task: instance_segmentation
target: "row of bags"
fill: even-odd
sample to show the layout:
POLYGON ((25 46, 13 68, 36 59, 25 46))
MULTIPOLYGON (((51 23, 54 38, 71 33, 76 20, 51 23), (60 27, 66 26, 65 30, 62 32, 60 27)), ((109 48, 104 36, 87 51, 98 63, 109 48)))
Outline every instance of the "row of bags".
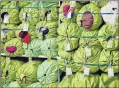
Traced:
POLYGON ((35 27, 39 20, 40 21, 46 20, 48 14, 52 15, 51 16, 51 20, 49 17, 47 20, 52 21, 56 21, 58 20, 58 16, 57 9, 56 9, 58 5, 58 2, 49 2, 39 3, 39 1, 32 2, 28 1, 30 2, 25 1, 27 2, 20 1, 22 2, 16 1, 11 1, 11 2, 2 7, 1 12, 1 16, 3 24, 3 29, 5 25, 6 26, 4 23, 5 18, 6 19, 5 17, 6 15, 9 16, 8 28, 10 24, 12 29, 12 27, 15 27, 21 23, 21 22, 23 23, 27 21, 28 22, 30 27, 32 28, 35 27), (22 4, 26 7, 22 8, 18 5, 22 3, 22 4), (49 6, 50 6, 54 7, 53 6, 56 8, 46 8, 47 7, 49 6), (41 6, 43 5, 45 8, 42 8, 41 6), (38 7, 39 5, 39 8, 34 8, 37 7, 38 7))
POLYGON ((32 40, 28 47, 24 49, 20 39, 18 38, 14 38, 16 39, 11 40, 6 43, 5 44, 4 49, 4 53, 9 56, 20 56, 24 54, 29 57, 31 56, 33 57, 37 57, 41 55, 53 57, 57 57, 58 56, 62 58, 64 60, 59 61, 60 66, 61 64, 61 69, 65 69, 65 64, 66 66, 65 59, 72 61, 69 64, 70 66, 74 71, 75 72, 79 70, 83 71, 84 67, 82 66, 86 63, 87 64, 92 64, 88 66, 91 68, 91 72, 94 73, 98 71, 99 69, 99 67, 102 71, 107 72, 108 66, 109 65, 111 64, 112 68, 113 68, 115 73, 118 72, 118 66, 119 62, 118 57, 119 54, 118 53, 119 51, 109 51, 104 49, 102 50, 99 48, 95 47, 87 48, 83 47, 79 47, 75 52, 67 52, 62 50, 58 50, 58 47, 56 43, 57 43, 55 38, 45 39, 47 40, 42 41, 38 39, 36 39, 32 40), (105 66, 100 66, 103 65, 105 66))
POLYGON ((58 14, 59 14, 59 18, 61 21, 67 23, 67 22, 76 23, 83 29, 91 30, 95 30, 99 28, 103 21, 108 24, 118 24, 118 5, 116 1, 112 1, 108 2, 102 1, 100 3, 104 3, 100 9, 99 3, 94 2, 87 3, 83 5, 82 3, 77 1, 78 2, 73 3, 73 2, 64 1, 61 5, 59 9, 59 13, 58 12, 58 9, 54 7, 58 7, 58 2, 49 2, 39 3, 38 1, 28 4, 24 9, 23 7, 20 11, 20 13, 18 9, 5 9, 8 8, 13 8, 17 7, 17 2, 15 1, 11 1, 13 2, 9 3, 3 7, 1 11, 3 14, 2 19, 4 20, 5 11, 6 13, 7 11, 10 16, 9 19, 10 20, 9 24, 5 25, 6 24, 2 24, 2 28, 16 28, 16 26, 12 24, 20 24, 22 22, 23 25, 25 21, 29 23, 29 28, 35 28, 36 24, 40 21, 57 21, 58 19, 58 14), (71 17, 69 18, 66 17, 71 9, 71 17), (41 7, 44 6, 44 8, 33 8, 39 6, 41 7), (51 6, 50 8, 46 8, 46 7, 51 6), (88 22, 89 19, 92 22, 88 22), (24 17, 24 13, 25 15, 27 17, 24 17), (87 15, 88 13, 88 17, 87 19, 87 15), (27 8, 30 7, 32 8, 27 8), (110 14, 105 14, 108 13, 110 14), (113 9, 114 8, 116 9, 113 9))
POLYGON ((113 87, 117 88, 119 85, 118 86, 119 80, 117 75, 116 75, 112 77, 109 77, 107 74, 103 73, 102 72, 101 76, 95 74, 91 74, 88 76, 87 76, 80 72, 76 72, 75 74, 65 76, 61 79, 59 83, 58 82, 58 77, 61 77, 62 72, 59 70, 58 72, 58 65, 56 64, 56 60, 49 60, 51 61, 46 60, 42 62, 43 61, 35 61, 35 60, 24 63, 23 61, 15 60, 5 60, 8 58, 3 57, 2 62, 2 77, 4 84, 3 86, 6 87, 6 86, 9 87, 43 87, 113 87))
MULTIPOLYGON (((43 32, 41 32, 39 28, 39 30, 29 30, 28 32, 24 31, 16 30, 1 30, 1 40, 3 44, 3 45, 9 41, 15 38, 19 38, 20 37, 22 41, 18 40, 22 43, 30 44, 31 41, 38 38, 40 40, 44 40, 48 38, 56 38, 59 48, 59 50, 69 51, 73 51, 79 47, 85 47, 87 46, 91 48, 92 47, 96 47, 101 49, 103 48, 107 50, 113 51, 114 50, 118 50, 118 36, 119 38, 118 31, 118 26, 115 26, 107 24, 103 25, 99 31, 98 30, 92 31, 84 31, 80 30, 76 24, 72 23, 69 24, 69 25, 66 23, 62 23, 60 27, 58 27, 58 29, 51 27, 52 23, 51 24, 50 27, 48 27, 50 31, 47 33, 45 33, 47 29, 43 32), (69 49, 66 49, 66 48, 69 43, 69 49), (67 28, 68 26, 68 30, 67 28)), ((8 43, 7 45, 9 45, 8 43)), ((13 44, 12 46, 14 46, 13 44)))
POLYGON ((31 84, 35 82, 38 82, 44 85, 52 83, 57 81, 58 75, 58 69, 56 64, 56 60, 52 60, 48 61, 48 60, 43 61, 39 60, 28 60, 30 61, 25 63, 24 61, 16 59, 11 59, 11 60, 7 58, 5 60, 5 57, 3 57, 1 58, 2 64, 2 81, 4 85, 2 86, 4 87, 8 86, 9 83, 13 81, 17 81, 20 86, 22 87, 26 87, 31 84))

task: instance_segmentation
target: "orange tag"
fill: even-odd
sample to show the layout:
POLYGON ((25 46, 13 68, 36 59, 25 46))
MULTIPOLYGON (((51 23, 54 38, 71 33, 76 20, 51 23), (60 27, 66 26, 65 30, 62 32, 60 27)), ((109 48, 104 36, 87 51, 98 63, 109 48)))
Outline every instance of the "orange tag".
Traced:
POLYGON ((49 62, 51 60, 51 56, 48 56, 47 59, 49 62))

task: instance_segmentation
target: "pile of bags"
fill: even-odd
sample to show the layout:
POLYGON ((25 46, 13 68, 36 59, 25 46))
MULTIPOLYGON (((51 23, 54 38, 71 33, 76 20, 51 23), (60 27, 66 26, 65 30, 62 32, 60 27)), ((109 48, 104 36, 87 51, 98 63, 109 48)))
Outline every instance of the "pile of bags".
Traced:
POLYGON ((1 52, 6 54, 8 56, 20 56, 24 55, 28 57, 33 57, 46 56, 48 60, 44 61, 38 61, 26 62, 15 60, 11 60, 7 61, 5 57, 2 57, 2 77, 4 86, 13 87, 11 86, 20 87, 28 87, 26 88, 35 87, 119 87, 119 81, 116 74, 119 73, 118 67, 119 65, 119 58, 118 60, 119 52, 119 46, 118 42, 119 38, 118 29, 119 25, 118 24, 118 14, 119 6, 117 1, 102 1, 98 2, 94 1, 61 1, 60 6, 58 2, 50 2, 46 1, 42 2, 37 1, 31 2, 33 1, 2 1, 1 6, 2 9, 1 12, 2 23, 1 28, 4 30, 1 30, 1 52), (53 56, 57 58, 57 60, 53 60, 53 56), (67 75, 60 75, 64 73, 67 75), (13 28, 15 30, 9 30, 13 28), (96 74, 100 72, 102 74, 96 74), (110 73, 110 68, 111 70, 112 73, 110 73), (15 69, 13 73, 13 69, 15 69), (61 80, 58 79, 61 78, 61 80))
POLYGON ((56 60, 49 60, 51 61, 45 60, 46 61, 39 60, 35 60, 29 59, 29 61, 23 60, 23 58, 16 58, 18 57, 12 58, 7 57, 3 57, 1 58, 2 62, 2 81, 3 87, 20 87, 18 88, 27 87, 51 87, 59 85, 57 84, 57 80, 60 75, 58 75, 58 70, 56 62, 56 60))

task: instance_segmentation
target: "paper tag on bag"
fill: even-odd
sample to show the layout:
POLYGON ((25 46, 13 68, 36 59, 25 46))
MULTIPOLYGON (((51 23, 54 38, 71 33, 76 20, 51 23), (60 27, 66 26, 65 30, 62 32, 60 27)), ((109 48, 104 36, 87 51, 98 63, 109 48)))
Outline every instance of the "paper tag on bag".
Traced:
POLYGON ((85 48, 86 56, 89 57, 91 56, 91 50, 87 45, 85 48))
POLYGON ((85 66, 84 69, 84 75, 89 75, 90 73, 90 68, 89 68, 85 66))
POLYGON ((47 20, 50 21, 51 21, 51 14, 48 14, 47 16, 47 20))
POLYGON ((28 44, 27 43, 23 43, 23 47, 24 49, 28 48, 28 44))
POLYGON ((66 75, 71 75, 72 73, 72 71, 70 67, 66 67, 66 75))
POLYGON ((110 77, 114 76, 114 73, 113 68, 109 67, 108 70, 108 76, 110 77))
POLYGON ((5 23, 9 23, 9 16, 10 15, 6 14, 5 13, 3 22, 5 23))
POLYGON ((28 28, 29 24, 28 23, 24 23, 23 30, 24 31, 28 31, 28 28))
POLYGON ((9 64, 10 62, 10 57, 6 57, 6 63, 9 64))
POLYGON ((70 6, 72 7, 76 7, 76 1, 70 1, 70 6))
POLYGON ((23 13, 23 18, 26 19, 26 13, 23 13))
POLYGON ((67 51, 70 51, 71 50, 70 45, 70 43, 68 42, 65 47, 66 52, 67 51))
POLYGON ((111 38, 107 43, 107 48, 112 48, 113 40, 111 38))
POLYGON ((29 62, 32 62, 32 57, 29 57, 29 62))
POLYGON ((59 60, 62 58, 58 56, 56 57, 58 61, 59 60))
POLYGON ((119 39, 119 36, 116 36, 117 39, 119 39))
POLYGON ((70 19, 71 18, 71 14, 73 13, 69 12, 68 11, 67 18, 70 19))

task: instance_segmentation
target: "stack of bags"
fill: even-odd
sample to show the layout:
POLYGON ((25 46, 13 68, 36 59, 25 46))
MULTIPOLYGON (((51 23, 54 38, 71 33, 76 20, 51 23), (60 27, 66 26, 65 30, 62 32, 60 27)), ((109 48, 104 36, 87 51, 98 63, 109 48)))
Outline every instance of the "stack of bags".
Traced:
POLYGON ((58 35, 57 39, 58 45, 58 55, 62 58, 58 60, 57 59, 57 63, 59 67, 62 71, 66 72, 66 68, 69 67, 70 67, 74 70, 72 71, 75 72, 77 71, 77 64, 72 63, 68 63, 68 60, 72 60, 72 56, 74 52, 74 50, 78 48, 79 46, 79 38, 72 38, 72 36, 76 36, 81 35, 81 32, 77 24, 76 23, 77 12, 78 12, 83 5, 81 3, 73 1, 67 2, 69 1, 66 1, 62 2, 62 3, 59 9, 59 19, 61 22, 59 25, 58 30, 57 28, 58 35))
POLYGON ((8 56, 18 56, 25 55, 29 57, 29 61, 25 63, 25 62, 19 59, 11 59, 4 57, 1 58, 2 64, 2 73, 3 87, 23 87, 27 88, 32 87, 113 87, 117 88, 119 81, 117 74, 119 72, 118 68, 119 64, 118 53, 119 46, 118 41, 119 37, 118 30, 118 5, 116 1, 108 1, 110 2, 104 1, 99 2, 91 1, 68 1, 64 0, 66 1, 60 2, 61 5, 58 11, 58 2, 47 2, 33 1, 35 2, 27 1, 5 1, 7 2, 2 1, 2 9, 1 11, 2 25, 1 36, 1 47, 2 53, 4 53, 8 56), (31 57, 37 57, 42 55, 46 56, 47 60, 43 61, 35 60, 31 61, 31 57), (66 76, 63 75, 63 79, 61 74, 62 72, 66 73, 66 76), (57 56, 57 60, 51 60, 52 58, 57 56), (58 83, 59 77, 61 78, 60 83, 58 83), (113 14, 104 14, 106 13, 115 13, 113 14), (58 24, 58 20, 61 22, 58 24), (10 29, 16 29, 14 30, 8 30, 10 29), (16 30, 20 28, 22 30, 16 30))
MULTIPOLYGON (((77 46, 73 46, 72 42, 71 42, 68 44, 67 44, 69 51, 58 52, 59 56, 63 59, 58 60, 58 66, 61 70, 65 72, 66 70, 66 75, 63 79, 59 84, 58 86, 61 87, 115 87, 115 88, 119 87, 118 83, 119 81, 116 74, 117 73, 119 72, 118 67, 119 66, 118 61, 119 63, 118 56, 118 35, 119 37, 117 30, 118 27, 117 16, 118 7, 117 2, 112 2, 114 1, 110 2, 99 2, 98 1, 98 6, 96 2, 91 2, 87 4, 84 5, 79 11, 79 13, 76 20, 78 25, 79 35, 78 33, 77 35, 78 31, 74 32, 74 28, 76 31, 76 28, 70 27, 70 30, 72 31, 66 31, 69 30, 65 28, 65 31, 61 32, 60 30, 63 30, 63 27, 67 26, 65 25, 61 25, 58 30, 59 35, 64 36, 69 40, 70 40, 72 36, 74 39, 75 40, 79 38, 78 46, 77 43, 78 42, 73 43, 76 44, 77 46), (116 18, 114 19, 114 16, 113 14, 107 16, 107 14, 102 14, 104 13, 108 13, 115 12, 116 12, 116 18), (103 73, 100 75, 95 74, 100 71, 105 72, 107 73, 103 73), (116 21, 116 23, 113 23, 114 20, 117 20, 116 21), (71 53, 72 49, 75 52, 71 53), (71 35, 72 32, 72 34, 74 33, 76 35, 71 35), (67 37, 68 35, 69 33, 70 37, 67 37), (101 4, 99 4, 99 3, 103 3, 103 5, 101 4), (69 59, 68 60, 68 61, 65 60, 69 59), (70 45, 70 50, 69 48, 70 45), (114 72, 115 74, 112 73, 114 72)), ((62 39, 62 43, 59 42, 59 50, 62 49, 64 49, 64 47, 62 47, 64 40, 63 42, 63 37, 62 39)), ((69 20, 67 23, 70 22, 69 20)), ((68 24, 69 26, 71 25, 69 24, 68 24)))
MULTIPOLYGON (((34 18, 29 18, 27 19, 29 20, 25 21, 29 23, 29 25, 35 26, 35 29, 37 33, 36 36, 37 34, 37 38, 33 39, 30 43, 29 42, 27 47, 25 47, 25 55, 29 56, 36 57, 40 55, 41 55, 49 57, 53 57, 57 56, 57 44, 56 39, 57 35, 58 19, 58 11, 56 7, 57 5, 58 7, 58 3, 56 2, 42 2, 40 3, 40 7, 37 11, 38 18, 37 19, 35 16, 34 23, 32 19, 34 18), (35 20, 36 18, 37 20, 37 21, 35 20), (39 15, 40 13, 40 17, 39 15)), ((35 13, 32 12, 32 10, 27 10, 28 9, 33 9, 31 8, 27 8, 26 10, 26 11, 31 11, 29 12, 27 12, 27 14, 33 16, 31 15, 35 13), (33 13, 32 14, 31 14, 29 13, 33 13)), ((23 9, 24 12, 25 9, 23 9)), ((38 3, 37 1, 36 3, 38 3)), ((22 11, 21 13, 23 13, 22 11)))
POLYGON ((26 88, 33 87, 56 87, 58 85, 57 82, 58 78, 60 75, 58 74, 58 70, 56 62, 56 60, 47 61, 49 60, 42 61, 40 60, 35 60, 29 59, 29 61, 25 60, 22 59, 24 58, 19 58, 17 57, 13 58, 5 57, 1 57, 2 65, 1 63, 2 69, 2 85, 3 83, 2 87, 17 87, 21 88, 26 87, 24 88, 28 87, 26 88))
POLYGON ((11 2, 2 7, 2 12, 1 16, 3 20, 2 21, 2 27, 3 31, 1 36, 2 38, 2 45, 4 45, 4 48, 2 48, 2 52, 9 56, 18 56, 25 55, 29 57, 37 57, 40 55, 48 56, 53 57, 57 56, 57 44, 56 39, 57 35, 58 19, 58 12, 57 5, 58 7, 58 2, 42 2, 36 1, 32 3, 32 2, 15 1, 11 1, 11 2), (17 38, 17 41, 15 41, 15 38, 17 38), (10 29, 15 29, 13 30, 8 30, 10 29), (21 29, 21 30, 17 30, 17 29, 21 29), (9 8, 9 9, 6 8, 10 7, 9 8), (14 13, 14 14, 12 13, 13 11, 14 13), (21 31, 22 29, 24 31, 21 31), (6 21, 7 18, 7 23, 6 21), (13 26, 14 25, 16 26, 13 26))

